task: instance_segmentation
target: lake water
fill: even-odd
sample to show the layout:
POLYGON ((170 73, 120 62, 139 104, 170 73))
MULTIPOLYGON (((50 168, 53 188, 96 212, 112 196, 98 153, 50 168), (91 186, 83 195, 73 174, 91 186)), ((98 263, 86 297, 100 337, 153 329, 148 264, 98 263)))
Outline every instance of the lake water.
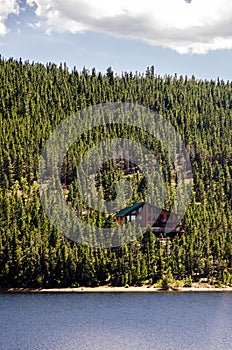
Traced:
POLYGON ((208 350, 213 349, 232 350, 232 293, 211 293, 124 293, 100 294, 102 293, 79 294, 0 294, 0 350, 55 350, 97 349, 102 350, 121 349, 142 350, 146 349, 181 350, 208 350))

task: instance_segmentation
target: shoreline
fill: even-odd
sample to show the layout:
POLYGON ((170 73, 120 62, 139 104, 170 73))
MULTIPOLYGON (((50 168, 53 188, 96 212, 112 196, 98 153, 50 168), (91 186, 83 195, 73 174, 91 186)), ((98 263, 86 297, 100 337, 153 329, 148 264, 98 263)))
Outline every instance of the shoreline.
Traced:
POLYGON ((214 287, 210 286, 204 287, 199 286, 195 287, 171 287, 167 289, 160 288, 156 288, 151 286, 142 286, 138 287, 134 286, 124 287, 113 287, 109 286, 91 287, 86 287, 82 287, 66 288, 12 288, 0 289, 0 294, 5 293, 155 293, 166 292, 170 293, 175 292, 173 293, 184 292, 232 292, 232 287, 214 287))

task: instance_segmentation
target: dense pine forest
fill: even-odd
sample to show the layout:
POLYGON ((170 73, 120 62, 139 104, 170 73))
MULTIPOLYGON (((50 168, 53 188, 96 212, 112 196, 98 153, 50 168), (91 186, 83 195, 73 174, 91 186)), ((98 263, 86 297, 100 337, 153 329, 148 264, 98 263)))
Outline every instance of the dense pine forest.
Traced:
MULTIPOLYGON (((6 60, 0 57, 0 276, 0 287, 65 287, 111 285, 116 286, 154 284, 164 286, 170 284, 189 286, 194 282, 204 281, 215 286, 232 285, 232 82, 220 80, 202 81, 194 77, 156 76, 154 67, 148 68, 143 74, 127 72, 117 75, 109 67, 105 73, 98 72, 93 68, 91 72, 85 68, 80 72, 74 67, 71 72, 65 65, 31 63, 12 59, 6 60), (43 148, 52 130, 68 116, 89 106, 108 102, 130 102, 151 108, 168 120, 183 137, 191 160, 194 180, 192 199, 182 221, 185 234, 167 240, 165 244, 149 229, 140 237, 123 246, 102 249, 74 242, 66 238, 51 224, 42 207, 38 187, 38 163, 43 148)), ((78 212, 83 206, 83 200, 80 196, 74 180, 75 167, 81 153, 93 144, 96 139, 100 140, 105 131, 95 129, 93 133, 85 136, 67 155, 62 170, 62 181, 67 202, 78 212)), ((113 185, 126 173, 125 165, 108 162, 96 181, 105 198, 114 198, 113 185)), ((129 178, 134 187, 133 202, 144 200, 146 185, 141 173, 136 168, 129 178)), ((111 215, 99 215, 88 209, 85 219, 106 227, 115 226, 111 215)), ((170 164, 166 162, 165 152, 156 144, 166 182, 171 186, 172 180, 170 164)), ((124 136, 131 134, 131 130, 124 130, 124 136)))

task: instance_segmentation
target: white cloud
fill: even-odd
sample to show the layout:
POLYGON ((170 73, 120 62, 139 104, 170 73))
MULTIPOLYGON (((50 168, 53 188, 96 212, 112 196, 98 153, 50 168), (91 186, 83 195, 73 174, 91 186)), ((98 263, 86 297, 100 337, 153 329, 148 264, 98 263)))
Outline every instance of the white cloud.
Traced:
POLYGON ((19 10, 19 6, 18 5, 17 0, 0 0, 0 35, 4 35, 6 34, 8 30, 5 23, 10 13, 11 14, 18 14, 19 10))
MULTIPOLYGON (((45 23, 47 32, 64 32, 69 31, 73 33, 87 31, 94 31, 107 33, 112 35, 146 41, 153 45, 158 45, 171 48, 180 53, 205 53, 211 50, 228 48, 232 48, 232 0, 192 0, 191 4, 183 0, 87 0, 26 0, 30 6, 36 5, 36 14, 43 24, 45 23)), ((15 3, 8 0, 4 3, 15 3)), ((0 4, 5 2, 0 0, 0 4)))

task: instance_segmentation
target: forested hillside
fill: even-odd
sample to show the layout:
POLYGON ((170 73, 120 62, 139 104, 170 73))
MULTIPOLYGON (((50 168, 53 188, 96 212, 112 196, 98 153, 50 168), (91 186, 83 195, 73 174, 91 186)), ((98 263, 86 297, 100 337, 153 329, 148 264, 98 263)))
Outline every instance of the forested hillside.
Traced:
MULTIPOLYGON (((105 74, 84 69, 81 73, 74 68, 71 72, 63 65, 32 63, 0 58, 0 272, 0 287, 37 287, 117 285, 140 285, 145 282, 151 284, 170 279, 183 280, 186 285, 203 278, 215 285, 232 285, 232 86, 232 82, 218 81, 198 81, 194 77, 156 76, 153 66, 143 74, 124 73, 119 77, 109 68, 105 74), (67 239, 55 229, 46 216, 41 204, 38 188, 38 164, 42 149, 50 133, 63 119, 81 109, 101 103, 118 102, 131 102, 150 108, 169 120, 176 129, 183 136, 192 163, 194 182, 192 201, 182 221, 185 234, 163 244, 150 230, 141 237, 128 244, 119 247, 103 249, 85 246, 67 239)), ((74 181, 75 162, 86 147, 90 147, 95 138, 90 134, 79 143, 66 159, 62 173, 62 179, 67 200, 76 210, 83 205, 74 181)), ((115 168, 115 164, 107 163, 98 180, 99 187, 106 198, 112 198, 111 184, 120 180, 120 174, 125 170, 122 165, 115 168)), ((130 177, 135 189, 134 201, 143 200, 146 189, 141 174, 135 172, 130 177)), ((114 225, 110 216, 99 216, 89 209, 86 219, 103 226, 114 225)), ((171 184, 171 180, 161 151, 160 156, 166 182, 171 184)), ((100 140, 102 131, 94 130, 100 140)))

